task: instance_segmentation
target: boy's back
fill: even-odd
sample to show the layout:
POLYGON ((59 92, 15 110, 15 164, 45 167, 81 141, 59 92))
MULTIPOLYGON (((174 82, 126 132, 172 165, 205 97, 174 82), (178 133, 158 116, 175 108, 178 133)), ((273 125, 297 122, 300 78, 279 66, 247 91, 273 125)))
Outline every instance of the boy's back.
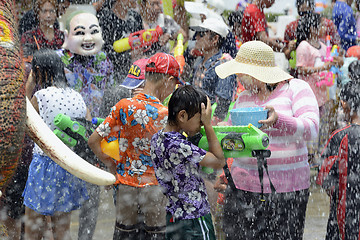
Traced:
POLYGON ((166 107, 161 104, 159 99, 146 94, 140 93, 134 97, 120 100, 111 110, 110 114, 103 123, 101 130, 98 127, 97 132, 109 142, 119 138, 119 147, 120 159, 126 159, 126 163, 119 163, 117 169, 117 183, 124 184, 135 187, 149 185, 157 185, 157 181, 154 172, 154 170, 150 155, 150 142, 152 135, 165 126, 168 112, 166 107))
POLYGON ((322 155, 324 162, 318 176, 317 183, 326 188, 331 190, 331 204, 327 235, 326 239, 338 239, 337 236, 347 236, 343 239, 354 239, 353 236, 359 236, 359 226, 360 202, 358 198, 360 191, 360 159, 359 155, 360 147, 360 125, 352 124, 334 132, 329 140, 327 145, 322 155))
POLYGON ((170 212, 174 218, 178 220, 198 218, 210 213, 210 208, 204 182, 200 175, 200 162, 205 157, 206 151, 198 147, 186 140, 185 136, 177 132, 165 132, 161 130, 153 136, 151 143, 152 157, 154 164, 156 176, 160 185, 164 188, 164 194, 168 196, 169 202, 166 212, 170 212))

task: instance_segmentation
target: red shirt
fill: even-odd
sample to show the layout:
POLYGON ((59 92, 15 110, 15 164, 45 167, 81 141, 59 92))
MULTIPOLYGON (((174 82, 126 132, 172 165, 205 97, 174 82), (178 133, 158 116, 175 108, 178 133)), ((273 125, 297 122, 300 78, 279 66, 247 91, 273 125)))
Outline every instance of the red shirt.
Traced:
POLYGON ((46 48, 54 50, 60 49, 64 42, 64 33, 58 29, 54 29, 54 37, 53 39, 49 41, 45 36, 41 29, 38 27, 34 29, 26 32, 22 35, 21 39, 21 43, 23 47, 25 57, 26 56, 33 55, 34 52, 39 49, 43 49, 46 48))
MULTIPOLYGON (((325 29, 325 34, 322 35, 324 36, 321 36, 320 40, 325 43, 326 41, 326 37, 328 34, 331 38, 330 43, 331 41, 331 45, 335 44, 339 46, 340 42, 340 38, 337 32, 335 25, 332 20, 324 18, 322 24, 325 29)), ((286 41, 290 41, 296 39, 296 31, 298 24, 299 20, 295 20, 295 21, 290 22, 286 27, 284 34, 284 40, 286 41)))
POLYGON ((265 15, 263 11, 258 8, 255 4, 249 4, 245 9, 242 21, 242 37, 243 43, 254 40, 256 40, 255 35, 258 31, 259 32, 265 31, 267 35, 267 25, 265 15))

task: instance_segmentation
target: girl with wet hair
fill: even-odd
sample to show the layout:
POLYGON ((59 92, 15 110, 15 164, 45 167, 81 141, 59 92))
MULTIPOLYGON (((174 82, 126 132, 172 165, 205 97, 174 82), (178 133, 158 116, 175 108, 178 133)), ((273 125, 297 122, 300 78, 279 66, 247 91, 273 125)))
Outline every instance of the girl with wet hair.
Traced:
POLYGON ((310 164, 317 160, 317 157, 321 148, 322 148, 329 136, 330 130, 330 118, 329 114, 331 106, 331 102, 329 100, 327 86, 325 85, 317 86, 317 83, 324 79, 320 73, 329 71, 332 66, 337 66, 341 60, 339 57, 334 57, 333 61, 324 62, 326 55, 326 45, 319 40, 319 31, 321 23, 321 16, 317 13, 309 13, 300 20, 297 30, 296 64, 298 72, 298 78, 307 82, 310 86, 316 97, 319 108, 320 115, 319 138, 308 143, 309 160, 310 164))
MULTIPOLYGON (((33 153, 33 158, 30 165, 25 189, 23 194, 25 209, 25 214, 27 218, 25 225, 25 239, 40 239, 45 230, 46 222, 46 216, 50 216, 52 224, 52 228, 54 240, 70 239, 70 221, 71 211, 79 209, 83 202, 88 199, 88 194, 85 186, 85 182, 72 175, 61 167, 45 154, 36 144, 33 153)), ((36 82, 43 89, 36 91, 31 100, 33 106, 51 130, 55 129, 53 121, 56 116, 60 113, 64 114, 72 118, 85 118, 87 111, 86 106, 84 101, 80 94, 68 87, 64 72, 64 67, 60 58, 55 51, 47 50, 39 50, 34 55, 32 63, 33 72, 29 80, 29 85, 35 86, 36 82)), ((28 88, 28 92, 32 92, 28 88)))

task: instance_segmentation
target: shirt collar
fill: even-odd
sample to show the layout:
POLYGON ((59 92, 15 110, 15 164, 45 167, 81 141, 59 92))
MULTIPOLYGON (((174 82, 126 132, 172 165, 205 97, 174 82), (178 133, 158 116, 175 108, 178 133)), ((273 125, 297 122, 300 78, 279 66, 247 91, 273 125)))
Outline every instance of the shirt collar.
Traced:
POLYGON ((211 64, 215 61, 215 62, 219 59, 221 58, 222 54, 222 50, 218 50, 220 51, 218 52, 211 57, 204 63, 204 67, 207 69, 209 68, 211 64))
POLYGON ((159 99, 153 96, 147 94, 141 93, 137 94, 135 97, 134 95, 134 99, 145 101, 151 102, 159 104, 161 103, 159 99))

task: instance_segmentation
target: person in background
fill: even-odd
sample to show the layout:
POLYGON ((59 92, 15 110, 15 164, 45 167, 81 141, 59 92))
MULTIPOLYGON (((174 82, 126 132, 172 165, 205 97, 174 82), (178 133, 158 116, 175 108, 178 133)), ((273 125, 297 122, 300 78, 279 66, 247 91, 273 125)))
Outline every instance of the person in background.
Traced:
MULTIPOLYGON (((231 12, 228 18, 229 25, 231 30, 235 36, 236 44, 236 46, 237 52, 240 47, 242 43, 241 28, 242 20, 243 16, 243 12, 237 11, 233 11, 235 12, 231 12)), ((236 56, 231 56, 234 57, 236 56)))
POLYGON ((146 52, 146 55, 151 55, 157 52, 165 52, 170 53, 170 48, 168 44, 167 44, 169 40, 176 40, 177 36, 181 33, 184 38, 184 43, 187 39, 188 34, 180 27, 178 23, 176 23, 170 16, 162 14, 162 4, 160 0, 140 0, 140 13, 143 19, 144 29, 154 29, 158 26, 162 27, 165 33, 160 37, 158 42, 152 45, 149 51, 146 52))
POLYGON ((141 15, 135 10, 136 6, 136 1, 132 0, 105 0, 97 14, 101 28, 102 28, 104 41, 104 50, 109 57, 114 67, 113 76, 115 84, 112 86, 110 85, 105 89, 104 94, 103 102, 100 108, 100 115, 105 118, 108 114, 108 110, 123 98, 130 97, 128 90, 122 87, 118 87, 126 77, 133 62, 141 57, 142 53, 138 51, 127 51, 120 53, 115 52, 113 48, 113 43, 116 41, 129 36, 131 33, 139 31, 143 29, 143 21, 141 15))
MULTIPOLYGON (((289 42, 295 40, 296 38, 296 30, 299 23, 299 21, 307 15, 313 12, 315 7, 314 0, 298 0, 296 1, 297 11, 299 15, 299 19, 296 20, 289 23, 286 27, 284 34, 284 40, 289 42)), ((321 25, 324 30, 324 35, 323 33, 320 37, 323 43, 326 43, 326 36, 330 36, 330 41, 331 45, 336 45, 340 46, 340 37, 338 33, 335 25, 333 21, 322 16, 321 21, 321 25)))
MULTIPOLYGON (((307 153, 306 141, 316 137, 318 132, 319 115, 315 96, 308 84, 302 80, 296 79, 275 65, 274 53, 271 47, 260 41, 252 41, 242 44, 235 59, 217 66, 215 70, 220 78, 224 78, 235 73, 245 89, 239 96, 235 103, 234 108, 251 107, 261 107, 268 110, 268 119, 258 121, 262 125, 261 129, 269 136, 269 144, 268 148, 271 152, 271 157, 266 159, 267 163, 268 173, 263 175, 263 191, 258 173, 257 158, 235 158, 231 166, 230 174, 237 190, 228 187, 226 191, 224 211, 224 230, 227 235, 226 239, 294 239, 299 240, 303 238, 306 208, 309 196, 310 178, 310 171, 307 153)), ((231 115, 227 125, 232 123, 231 115)))
MULTIPOLYGON (((106 0, 97 14, 100 26, 102 28, 104 43, 104 50, 113 64, 114 66, 114 79, 117 85, 121 83, 126 78, 128 70, 134 61, 138 59, 137 54, 133 51, 129 51, 118 53, 113 49, 113 43, 116 41, 129 36, 129 34, 143 29, 143 21, 141 15, 135 11, 136 5, 136 1, 132 0, 106 0)), ((120 99, 112 102, 115 103, 120 99)))
POLYGON ((320 115, 319 140, 308 142, 308 147, 309 159, 311 163, 319 164, 318 154, 329 135, 329 103, 328 105, 329 100, 327 87, 325 84, 318 86, 316 84, 324 79, 319 73, 329 71, 332 66, 338 66, 341 60, 341 57, 334 57, 334 61, 325 62, 322 60, 326 58, 326 45, 319 40, 320 19, 320 15, 316 13, 309 13, 299 23, 297 33, 297 44, 298 46, 296 50, 296 65, 299 79, 306 81, 310 86, 316 97, 320 115))
MULTIPOLYGON (((52 225, 52 229, 54 240, 70 239, 70 223, 71 211, 79 209, 80 207, 88 197, 85 182, 66 171, 44 153, 39 146, 35 145, 32 161, 29 168, 29 172, 25 189, 23 193, 26 219, 25 224, 25 239, 29 240, 34 239, 41 239, 42 234, 45 230, 46 222, 45 217, 50 216, 52 225)), ((82 118, 89 117, 85 103, 80 94, 69 88, 64 71, 64 66, 60 58, 55 51, 47 49, 41 49, 34 54, 32 69, 33 73, 28 81, 34 81, 41 85, 42 89, 36 92, 32 98, 31 103, 38 112, 41 117, 51 130, 55 129, 53 121, 56 116, 60 113, 65 114, 70 117, 77 117, 82 118)))
POLYGON ((108 168, 110 172, 115 175, 117 188, 116 195, 116 222, 113 240, 123 240, 144 239, 148 240, 163 239, 165 235, 165 221, 166 215, 165 211, 166 199, 158 185, 155 175, 153 163, 150 156, 150 141, 152 136, 166 125, 168 109, 162 103, 168 95, 172 93, 177 83, 179 83, 180 67, 174 56, 164 53, 157 53, 149 59, 145 69, 145 85, 143 91, 132 98, 122 99, 112 108, 109 115, 90 137, 88 141, 90 147, 97 156, 108 168), (104 139, 109 142, 119 139, 119 160, 115 160, 102 152, 100 143, 104 139), (139 218, 141 212, 144 218, 139 218))
POLYGON ((258 40, 262 41, 272 47, 274 51, 283 52, 287 51, 287 48, 285 44, 280 42, 275 39, 269 38, 268 33, 268 27, 264 13, 264 9, 272 6, 275 2, 275 0, 254 0, 250 5, 249 3, 244 11, 243 15, 242 24, 241 23, 242 29, 242 37, 243 43, 254 40, 258 40))
POLYGON ((360 202, 358 199, 360 192, 360 163, 359 159, 360 139, 360 88, 359 75, 357 75, 355 81, 351 81, 345 84, 341 90, 340 95, 341 105, 344 111, 348 125, 333 132, 322 152, 321 156, 323 163, 316 182, 324 188, 330 197, 330 210, 327 227, 326 236, 325 240, 346 239, 359 239, 360 233, 360 221, 359 217, 360 213, 360 202))
POLYGON ((342 49, 346 50, 347 52, 348 48, 357 44, 356 19, 355 21, 355 19, 353 11, 351 7, 353 0, 337 0, 334 6, 332 14, 332 18, 337 28, 337 30, 340 36, 340 41, 342 49))
MULTIPOLYGON (((33 8, 25 13, 21 18, 19 22, 19 28, 18 28, 20 36, 25 32, 33 29, 34 28, 38 27, 39 23, 39 21, 35 13, 36 11, 37 3, 35 3, 39 0, 32 0, 32 4, 33 8)), ((58 4, 58 15, 60 16, 64 14, 67 8, 70 4, 72 0, 57 0, 58 4)), ((59 29, 59 23, 55 20, 54 27, 54 28, 59 29)))
POLYGON ((60 49, 64 41, 64 33, 56 28, 54 26, 57 16, 57 0, 37 0, 35 3, 35 9, 34 7, 36 17, 39 21, 39 25, 32 30, 30 30, 22 34, 21 41, 23 48, 25 57, 32 56, 34 52, 40 49, 46 48, 55 50, 60 49))
POLYGON ((177 239, 216 239, 205 184, 201 176, 201 167, 203 166, 215 169, 221 169, 225 163, 224 155, 211 124, 211 114, 212 110, 209 98, 200 90, 191 85, 187 85, 179 88, 173 93, 169 101, 169 105, 168 122, 165 128, 161 130, 152 137, 151 142, 151 155, 154 166, 157 179, 168 199, 168 204, 166 210, 166 239, 170 240, 177 239), (209 151, 207 152, 188 141, 182 133, 186 133, 190 138, 199 132, 202 125, 204 126, 209 147, 209 151))
POLYGON ((221 49, 223 43, 228 33, 227 27, 223 21, 215 18, 208 18, 198 26, 191 27, 196 33, 196 41, 194 49, 202 53, 202 56, 198 57, 194 65, 193 77, 191 83, 192 84, 201 88, 209 97, 211 101, 211 104, 218 103, 214 113, 213 123, 221 121, 225 118, 236 89, 236 78, 235 74, 224 79, 220 79, 215 72, 215 67, 223 62, 223 53, 221 49))

